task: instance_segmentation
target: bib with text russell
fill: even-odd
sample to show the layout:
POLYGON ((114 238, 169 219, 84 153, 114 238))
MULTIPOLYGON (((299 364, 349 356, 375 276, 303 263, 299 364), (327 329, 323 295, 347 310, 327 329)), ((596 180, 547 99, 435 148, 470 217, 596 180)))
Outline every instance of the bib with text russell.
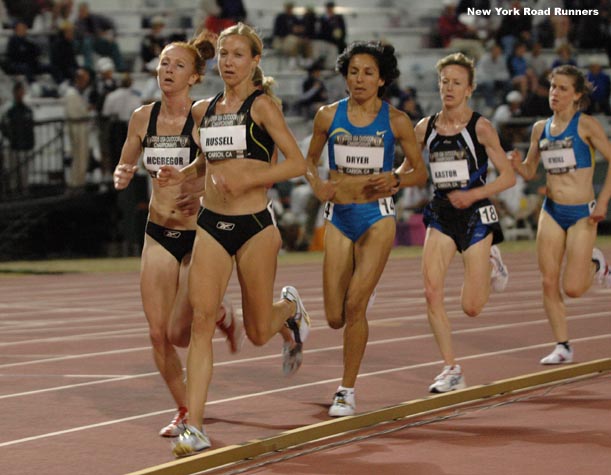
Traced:
POLYGON ((205 118, 204 127, 200 128, 200 140, 201 146, 207 160, 221 160, 233 158, 244 158, 247 148, 246 137, 245 114, 224 114, 222 115, 209 117, 205 118))

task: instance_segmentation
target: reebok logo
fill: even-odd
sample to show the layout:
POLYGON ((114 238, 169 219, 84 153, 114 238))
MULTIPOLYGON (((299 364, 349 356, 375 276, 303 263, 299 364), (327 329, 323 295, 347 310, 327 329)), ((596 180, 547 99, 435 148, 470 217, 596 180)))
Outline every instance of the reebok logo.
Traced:
POLYGON ((216 225, 216 228, 220 230, 227 231, 232 231, 235 227, 235 223, 231 223, 220 221, 218 221, 216 225))
POLYGON ((180 231, 170 230, 164 230, 164 237, 176 239, 181 237, 181 232, 180 231))

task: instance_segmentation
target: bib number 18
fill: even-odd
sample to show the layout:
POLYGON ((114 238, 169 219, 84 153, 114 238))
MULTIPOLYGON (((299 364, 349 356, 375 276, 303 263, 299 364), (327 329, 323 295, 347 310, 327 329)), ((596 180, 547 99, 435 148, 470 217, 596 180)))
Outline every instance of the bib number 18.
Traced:
POLYGON ((478 208, 480 218, 483 224, 492 224, 498 222, 498 215, 494 206, 495 205, 489 205, 478 208))

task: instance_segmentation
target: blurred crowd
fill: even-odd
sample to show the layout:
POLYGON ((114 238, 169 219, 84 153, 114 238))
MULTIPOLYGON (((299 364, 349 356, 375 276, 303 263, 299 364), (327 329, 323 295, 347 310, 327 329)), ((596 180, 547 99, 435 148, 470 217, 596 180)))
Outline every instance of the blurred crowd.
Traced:
MULTIPOLYGON (((91 178, 92 168, 97 168, 97 182, 110 183, 112 171, 119 159, 131 113, 141 104, 160 99, 156 73, 159 53, 168 42, 184 39, 203 28, 217 32, 239 21, 250 22, 243 0, 200 0, 196 15, 187 23, 174 19, 171 13, 144 16, 140 25, 139 52, 136 58, 125 54, 118 45, 116 20, 96 10, 96 4, 71 0, 0 0, 0 20, 6 32, 10 32, 5 51, 1 52, 0 69, 11 78, 13 96, 3 104, 0 127, 3 150, 4 191, 26 195, 28 168, 35 146, 33 111, 26 102, 28 97, 62 98, 70 143, 70 169, 66 185, 74 191, 83 188, 91 178), (134 88, 133 75, 149 77, 134 88), (92 153, 92 136, 97 142, 95 158, 92 153)), ((430 47, 463 52, 477 60, 477 85, 474 108, 489 117, 499 132, 503 147, 508 150, 527 142, 533 118, 550 115, 547 77, 551 68, 565 63, 588 68, 588 79, 594 86, 588 113, 610 115, 611 80, 606 70, 611 52, 611 8, 608 0, 444 0, 428 40, 430 47), (526 6, 539 8, 598 9, 599 15, 469 15, 469 8, 483 10, 498 7, 521 10, 526 6)), ((270 55, 281 58, 283 69, 302 76, 300 95, 285 102, 285 113, 311 120, 320 106, 336 100, 343 92, 343 87, 333 83, 335 60, 349 40, 347 19, 338 10, 335 2, 323 2, 316 8, 287 1, 274 18, 272 25, 260 25, 271 33, 265 38, 270 55)), ((286 230, 298 224, 297 238, 288 241, 293 248, 303 249, 309 247, 320 211, 302 183, 290 183, 275 190, 280 214, 285 214, 286 230)), ((408 115, 414 124, 426 115, 410 77, 404 77, 387 89, 385 98, 408 115)), ((397 198, 400 219, 407 220, 430 198, 430 188, 405 191, 397 198)), ((513 216, 524 207, 524 193, 540 193, 523 187, 517 195, 503 198, 499 206, 513 216)), ((529 214, 530 225, 536 225, 536 214, 529 214)))

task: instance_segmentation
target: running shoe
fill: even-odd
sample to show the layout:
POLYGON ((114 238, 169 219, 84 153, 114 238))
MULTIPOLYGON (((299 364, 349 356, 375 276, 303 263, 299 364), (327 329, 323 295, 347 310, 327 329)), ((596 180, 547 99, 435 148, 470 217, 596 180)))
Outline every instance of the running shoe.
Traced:
POLYGON ((235 314, 235 310, 233 305, 229 300, 225 299, 223 301, 223 306, 225 310, 225 315, 217 324, 217 326, 223 334, 225 334, 230 351, 233 354, 238 353, 242 348, 245 337, 245 333, 243 325, 239 321, 235 314), (230 320, 229 325, 227 322, 228 318, 230 320))
POLYGON ((503 292, 507 285, 509 276, 507 267, 503 263, 500 250, 497 245, 492 245, 490 251, 490 260, 492 264, 491 281, 491 287, 496 292, 503 292))
POLYGON ((435 377, 434 383, 429 388, 429 392, 434 393, 444 393, 455 390, 464 389, 466 384, 460 365, 453 365, 455 366, 446 365, 441 373, 435 377))
POLYGON ((183 424, 187 422, 187 408, 182 407, 178 409, 176 414, 170 423, 166 426, 160 430, 159 435, 162 437, 176 437, 180 435, 182 423, 183 424))
POLYGON ((557 344, 552 352, 548 355, 540 360, 540 364, 544 365, 548 365, 567 364, 573 362, 573 349, 571 348, 567 350, 565 346, 561 344, 557 344))
POLYGON ((606 261, 605 257, 601 250, 597 248, 593 248, 592 255, 592 261, 598 263, 598 269, 595 275, 595 280, 597 284, 609 287, 611 283, 609 273, 609 268, 606 261))
POLYGON ((291 286, 285 286, 281 292, 281 298, 295 303, 296 307, 296 311, 294 315, 287 319, 286 325, 292 332, 294 342, 285 342, 283 346, 282 357, 283 355, 283 372, 285 376, 289 376, 293 374, 300 368, 303 358, 303 343, 308 337, 310 326, 310 319, 306 311, 297 289, 291 286))
POLYGON ((281 292, 281 298, 296 304, 296 310, 295 314, 287 319, 286 324, 293 332, 293 337, 296 343, 300 343, 303 344, 306 340, 309 333, 311 322, 307 312, 296 288, 292 286, 285 286, 281 292))
POLYGON ((355 414, 356 408, 355 400, 355 396, 354 392, 349 393, 348 391, 344 390, 339 390, 335 393, 333 401, 328 411, 328 415, 332 417, 340 417, 351 416, 355 414))
POLYGON ((181 431, 176 440, 173 444, 172 451, 175 457, 180 458, 192 455, 211 447, 211 443, 209 438, 203 429, 201 431, 190 425, 184 423, 181 427, 181 431))

